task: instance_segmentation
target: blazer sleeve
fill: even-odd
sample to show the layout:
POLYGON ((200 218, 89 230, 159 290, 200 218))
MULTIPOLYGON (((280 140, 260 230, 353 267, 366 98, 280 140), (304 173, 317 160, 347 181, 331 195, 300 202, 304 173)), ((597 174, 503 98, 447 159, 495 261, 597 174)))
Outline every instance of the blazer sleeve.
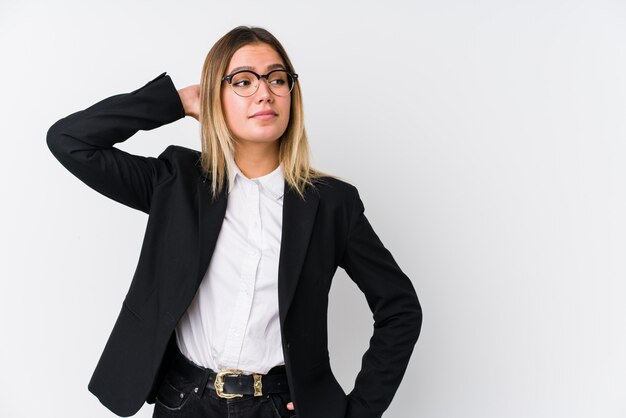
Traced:
POLYGON ((364 205, 355 187, 351 214, 350 231, 343 257, 339 264, 364 294, 374 319, 373 332, 368 349, 362 357, 361 369, 356 378, 354 389, 347 396, 348 402, 346 418, 379 418, 390 404, 403 377, 415 344, 419 336, 422 322, 422 309, 411 281, 401 270, 389 251, 385 247, 373 229, 364 213, 364 205))
POLYGON ((164 72, 140 88, 128 93, 114 95, 59 120, 50 127, 47 133, 47 144, 51 152, 64 167, 86 184, 100 193, 118 202, 149 214, 152 192, 157 185, 172 174, 172 169, 164 151, 158 158, 134 155, 114 147, 114 144, 125 141, 139 130, 150 130, 185 117, 184 109, 177 91, 170 77, 164 72))

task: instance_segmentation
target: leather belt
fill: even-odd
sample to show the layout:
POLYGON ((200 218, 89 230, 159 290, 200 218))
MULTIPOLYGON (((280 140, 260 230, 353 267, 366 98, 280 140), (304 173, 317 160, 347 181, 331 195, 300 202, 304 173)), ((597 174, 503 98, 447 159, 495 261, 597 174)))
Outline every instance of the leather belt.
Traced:
POLYGON ((264 375, 258 374, 246 375, 240 370, 224 370, 217 373, 211 371, 207 385, 208 388, 216 391, 217 395, 223 398, 228 398, 241 397, 244 395, 262 396, 269 393, 289 392, 287 377, 285 373, 277 374, 268 374, 264 375))
POLYGON ((224 370, 216 372, 209 368, 202 367, 194 363, 185 356, 175 346, 175 351, 172 366, 179 373, 192 381, 203 382, 208 372, 208 379, 205 387, 215 391, 219 397, 226 398, 242 397, 246 395, 262 396, 271 393, 289 392, 289 388, 285 366, 283 365, 274 367, 266 375, 256 374, 245 374, 240 370, 224 370))

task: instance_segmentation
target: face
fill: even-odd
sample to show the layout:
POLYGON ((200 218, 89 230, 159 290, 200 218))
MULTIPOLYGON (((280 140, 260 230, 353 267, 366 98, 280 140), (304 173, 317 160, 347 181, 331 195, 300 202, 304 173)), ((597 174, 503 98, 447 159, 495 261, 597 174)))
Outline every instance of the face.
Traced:
MULTIPOLYGON (((236 140, 244 142, 269 142, 276 141, 286 130, 290 115, 291 95, 283 96, 276 96, 270 89, 265 79, 260 79, 258 89, 252 96, 242 97, 236 94, 225 80, 221 89, 221 98, 227 124, 236 140), (253 117, 256 112, 270 110, 274 112, 277 116, 269 117, 253 117)), ((227 74, 232 74, 239 66, 249 66, 251 70, 263 75, 271 71, 270 65, 280 64, 286 69, 280 56, 272 47, 263 43, 245 45, 237 50, 231 59, 228 68, 227 74)))

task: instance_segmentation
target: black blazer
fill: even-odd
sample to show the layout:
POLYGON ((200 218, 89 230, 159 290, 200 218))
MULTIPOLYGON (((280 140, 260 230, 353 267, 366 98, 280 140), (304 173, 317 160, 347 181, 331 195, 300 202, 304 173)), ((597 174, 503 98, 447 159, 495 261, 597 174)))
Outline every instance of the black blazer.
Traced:
MULTIPOLYGON (((140 88, 129 93, 115 95, 59 120, 50 127, 47 136, 48 147, 63 166, 87 185, 113 200, 149 214, 138 264, 118 317, 88 386, 104 405, 119 416, 133 416, 145 402, 153 403, 175 340, 174 329, 191 302, 208 267, 226 210, 227 186, 215 202, 211 202, 210 179, 201 175, 198 151, 175 145, 168 146, 157 158, 133 155, 113 147, 141 130, 150 130, 185 117, 184 110, 177 91, 170 77, 163 73, 140 88)), ((357 189, 352 184, 331 178, 326 178, 307 190, 304 201, 285 181, 282 233, 278 279, 280 321, 283 351, 292 399, 299 418, 377 418, 387 409, 402 379, 421 328, 422 311, 412 283, 401 270, 370 225, 357 189), (337 266, 343 268, 364 294, 374 317, 374 330, 353 389, 347 396, 331 372, 327 344, 327 316, 328 294, 337 266)))

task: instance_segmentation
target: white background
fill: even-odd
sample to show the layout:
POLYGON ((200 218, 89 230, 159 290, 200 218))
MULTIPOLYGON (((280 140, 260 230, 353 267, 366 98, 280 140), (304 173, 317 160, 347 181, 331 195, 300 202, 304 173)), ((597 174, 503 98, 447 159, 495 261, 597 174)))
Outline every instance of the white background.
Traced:
MULTIPOLYGON (((198 83, 204 58, 214 41, 239 24, 263 26, 280 38, 299 73, 315 167, 343 177, 359 188, 370 222, 416 288, 425 313, 422 334, 386 418, 517 417, 626 417, 626 366, 626 4, 621 1, 444 1, 275 2, 67 1, 1 2, 0 7, 2 184, 0 274, 0 417, 113 417, 86 388, 120 308, 136 266, 147 216, 97 194, 65 170, 46 148, 45 134, 54 121, 112 95, 132 91, 166 70, 178 88, 198 83)), ((329 316, 331 365, 346 392, 350 391, 372 331, 372 316, 360 291, 340 269, 333 284, 329 316)), ((150 132, 140 132, 119 148, 141 155, 158 155, 169 143, 200 149, 198 123, 190 117, 150 132)), ((152 407, 146 404, 137 417, 151 417, 152 407)))

